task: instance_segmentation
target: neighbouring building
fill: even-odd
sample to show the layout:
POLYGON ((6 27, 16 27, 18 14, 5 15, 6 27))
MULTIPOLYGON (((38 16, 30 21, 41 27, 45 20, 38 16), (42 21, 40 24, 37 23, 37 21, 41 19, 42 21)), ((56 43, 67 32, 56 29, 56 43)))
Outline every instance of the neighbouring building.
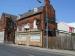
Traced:
POLYGON ((67 23, 61 22, 57 24, 57 29, 60 31, 62 31, 70 33, 74 33, 75 29, 75 27, 72 26, 67 23))
POLYGON ((16 22, 17 16, 12 15, 7 13, 2 13, 0 20, 0 42, 6 42, 4 43, 8 42, 11 43, 9 42, 14 43, 15 41, 15 34, 16 26, 16 22))
POLYGON ((71 22, 73 23, 68 23, 66 24, 70 26, 73 27, 74 31, 73 31, 75 34, 75 22, 71 22))
MULTIPOLYGON (((49 0, 45 0, 45 4, 47 5, 36 8, 32 9, 34 10, 29 10, 29 11, 25 13, 20 15, 20 17, 17 21, 17 25, 16 38, 19 38, 17 39, 16 39, 16 43, 17 43, 19 39, 20 44, 22 41, 22 43, 26 43, 27 42, 28 44, 27 45, 29 45, 29 44, 32 45, 33 45, 34 42, 36 45, 37 40, 41 41, 41 46, 44 46, 42 47, 46 46, 46 37, 47 39, 46 35, 47 35, 46 33, 48 33, 48 36, 49 37, 55 37, 56 36, 56 32, 57 26, 55 14, 55 10, 52 5, 51 5, 49 0), (46 19, 48 19, 48 26, 46 29, 47 24, 46 19), (33 40, 35 41, 32 41, 29 43, 28 43, 31 38, 33 40), (29 40, 27 41, 23 41, 25 40, 23 39, 29 40), (49 31, 47 32, 46 32, 47 29, 49 31), (47 12, 46 10, 47 8, 47 12), (30 34, 27 34, 28 33, 30 34), (26 37, 28 38, 25 38, 26 37)), ((40 43, 39 41, 38 43, 40 43)))
POLYGON ((66 49, 71 50, 75 49, 75 30, 74 26, 68 25, 70 24, 63 22, 61 22, 57 24, 57 35, 56 33, 57 37, 57 43, 56 41, 57 45, 56 45, 58 49, 66 49))

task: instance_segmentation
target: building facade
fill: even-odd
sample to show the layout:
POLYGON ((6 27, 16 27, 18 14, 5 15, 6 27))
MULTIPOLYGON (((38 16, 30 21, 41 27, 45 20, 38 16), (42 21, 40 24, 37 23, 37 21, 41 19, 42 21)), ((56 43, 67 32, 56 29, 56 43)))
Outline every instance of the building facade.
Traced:
POLYGON ((72 26, 66 23, 62 22, 61 22, 57 24, 57 28, 60 32, 61 31, 69 33, 75 33, 75 28, 72 26))
POLYGON ((0 23, 0 32, 1 34, 0 35, 3 37, 0 37, 2 40, 2 41, 6 43, 7 42, 11 43, 9 42, 14 43, 15 39, 15 34, 16 26, 16 22, 17 16, 12 15, 7 13, 2 13, 0 21, 1 25, 0 23))
POLYGON ((48 35, 48 37, 53 37, 56 36, 56 29, 57 29, 57 24, 56 23, 55 11, 52 5, 50 4, 50 1, 48 0, 45 1, 45 3, 46 5, 38 8, 35 8, 33 10, 30 10, 27 12, 23 14, 20 15, 20 18, 17 20, 17 32, 25 32, 25 31, 30 31, 31 32, 31 31, 39 31, 43 33, 41 35, 42 35, 41 41, 42 41, 42 46, 44 46, 43 44, 44 44, 45 41, 47 40, 45 40, 47 37, 44 36, 48 35), (46 30, 48 30, 48 34, 46 34, 47 33, 46 30), (48 19, 48 21, 45 20, 48 19), (48 26, 48 28, 45 27, 48 26), (48 25, 47 25, 48 22, 48 25), (46 10, 47 9, 47 10, 46 10), (44 39, 45 38, 45 39, 44 39))

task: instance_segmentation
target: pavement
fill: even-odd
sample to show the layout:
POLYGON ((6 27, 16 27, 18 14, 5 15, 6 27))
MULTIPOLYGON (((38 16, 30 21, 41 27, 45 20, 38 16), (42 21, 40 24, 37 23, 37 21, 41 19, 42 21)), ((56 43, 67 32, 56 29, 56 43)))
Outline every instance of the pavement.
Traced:
POLYGON ((75 56, 75 51, 63 50, 52 49, 42 48, 29 46, 20 45, 10 44, 5 44, 8 46, 12 47, 16 47, 20 49, 25 49, 25 50, 29 52, 30 51, 30 53, 34 54, 30 56, 75 56), (29 50, 29 51, 28 51, 28 50, 29 50))

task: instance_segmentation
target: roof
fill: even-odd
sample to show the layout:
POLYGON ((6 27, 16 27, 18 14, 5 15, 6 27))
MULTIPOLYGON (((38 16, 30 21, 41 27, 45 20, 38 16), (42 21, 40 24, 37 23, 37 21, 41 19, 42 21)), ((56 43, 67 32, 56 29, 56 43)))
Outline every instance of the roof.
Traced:
POLYGON ((6 13, 2 13, 1 20, 3 16, 6 17, 10 17, 16 21, 17 20, 17 16, 10 14, 6 13))
POLYGON ((17 18, 17 16, 10 14, 6 13, 2 13, 2 16, 6 16, 11 17, 9 16, 16 18, 17 18))
POLYGON ((36 12, 34 12, 34 9, 30 10, 29 11, 24 13, 20 15, 20 18, 23 18, 28 16, 33 15, 42 11, 43 10, 43 6, 36 8, 39 10, 36 12))

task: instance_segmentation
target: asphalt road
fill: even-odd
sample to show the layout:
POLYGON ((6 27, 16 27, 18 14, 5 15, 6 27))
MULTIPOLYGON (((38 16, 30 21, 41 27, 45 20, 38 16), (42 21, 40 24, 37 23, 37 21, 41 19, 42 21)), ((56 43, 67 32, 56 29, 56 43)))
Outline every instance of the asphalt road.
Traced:
POLYGON ((37 49, 24 47, 14 46, 12 46, 4 44, 0 44, 0 56, 68 56, 68 55, 56 53, 48 52, 49 51, 44 51, 37 49))

